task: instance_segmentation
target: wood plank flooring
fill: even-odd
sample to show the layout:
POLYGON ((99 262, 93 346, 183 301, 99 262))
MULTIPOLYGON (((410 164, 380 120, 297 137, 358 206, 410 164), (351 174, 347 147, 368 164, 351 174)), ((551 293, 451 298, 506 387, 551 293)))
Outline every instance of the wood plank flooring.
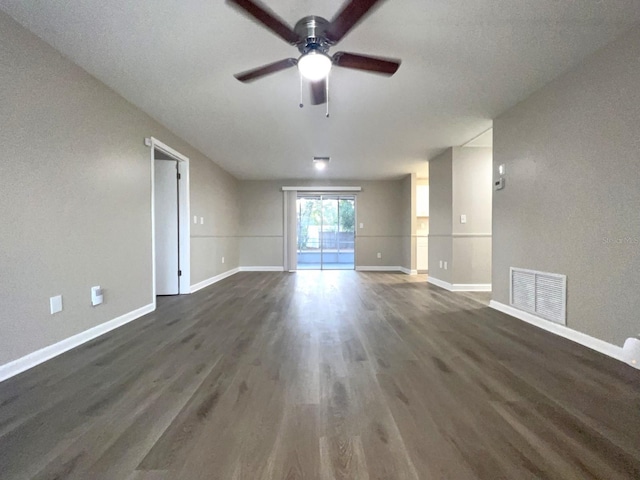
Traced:
POLYGON ((425 283, 425 276, 378 273, 305 271, 296 273, 240 273, 190 296, 159 298, 158 311, 0 384, 0 479, 228 480, 255 479, 383 480, 448 479, 640 479, 640 373, 632 368, 486 307, 488 295, 451 293, 425 283))

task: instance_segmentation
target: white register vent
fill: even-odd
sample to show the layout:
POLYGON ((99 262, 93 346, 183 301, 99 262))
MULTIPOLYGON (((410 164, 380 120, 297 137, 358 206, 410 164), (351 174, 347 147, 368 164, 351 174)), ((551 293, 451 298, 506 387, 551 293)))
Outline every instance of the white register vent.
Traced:
POLYGON ((514 307, 534 314, 543 318, 566 326, 566 275, 541 272, 512 267, 510 267, 510 304, 514 307))

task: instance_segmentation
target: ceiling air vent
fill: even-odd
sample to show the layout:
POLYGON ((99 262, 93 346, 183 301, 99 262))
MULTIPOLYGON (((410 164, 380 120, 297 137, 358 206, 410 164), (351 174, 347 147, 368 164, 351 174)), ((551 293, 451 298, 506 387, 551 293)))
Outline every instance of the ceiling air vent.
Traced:
POLYGON ((513 307, 532 313, 543 318, 566 326, 566 276, 564 275, 541 272, 511 267, 510 272, 510 302, 513 307))

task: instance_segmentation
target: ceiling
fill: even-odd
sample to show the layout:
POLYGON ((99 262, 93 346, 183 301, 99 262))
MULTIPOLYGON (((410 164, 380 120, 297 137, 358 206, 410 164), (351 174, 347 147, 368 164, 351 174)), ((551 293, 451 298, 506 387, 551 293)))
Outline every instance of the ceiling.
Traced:
MULTIPOLYGON (((240 179, 295 179, 315 177, 375 179, 394 178, 413 172, 425 177, 427 161, 449 146, 462 145, 490 128, 493 118, 640 21, 639 0, 387 0, 331 50, 401 58, 403 62, 396 76, 388 78, 346 69, 333 69, 330 80, 330 118, 325 118, 324 106, 299 106, 299 78, 295 67, 246 85, 235 80, 232 74, 298 54, 297 50, 220 0, 76 0, 54 1, 30 0, 0 0, 1 9, 240 179), (330 167, 319 175, 312 167, 312 156, 332 156, 330 167)), ((341 0, 273 0, 264 3, 291 25, 309 13, 331 19, 342 4, 341 0)))

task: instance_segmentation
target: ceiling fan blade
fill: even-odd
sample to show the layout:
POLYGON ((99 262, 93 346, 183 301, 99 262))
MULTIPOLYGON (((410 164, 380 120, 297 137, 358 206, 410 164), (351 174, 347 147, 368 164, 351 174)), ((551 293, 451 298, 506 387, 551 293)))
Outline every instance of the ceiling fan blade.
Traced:
POLYGON ((398 69, 401 62, 400 60, 376 57, 362 55, 343 52, 338 52, 333 55, 333 63, 338 66, 346 68, 361 70, 383 74, 389 76, 393 75, 398 69))
POLYGON ((381 0, 349 0, 343 7, 341 11, 333 18, 326 32, 326 36, 329 41, 333 43, 337 43, 381 0))
POLYGON ((297 64, 297 60, 293 58, 288 58, 247 71, 234 75, 235 78, 242 82, 249 82, 270 74, 289 68, 297 64))
POLYGON ((311 89, 311 105, 318 105, 323 104, 327 102, 327 93, 326 95, 327 85, 326 78, 310 83, 311 89))
POLYGON ((227 2, 240 8, 275 34, 289 43, 294 45, 301 40, 300 36, 293 31, 286 23, 265 7, 253 0, 227 0, 227 2))

